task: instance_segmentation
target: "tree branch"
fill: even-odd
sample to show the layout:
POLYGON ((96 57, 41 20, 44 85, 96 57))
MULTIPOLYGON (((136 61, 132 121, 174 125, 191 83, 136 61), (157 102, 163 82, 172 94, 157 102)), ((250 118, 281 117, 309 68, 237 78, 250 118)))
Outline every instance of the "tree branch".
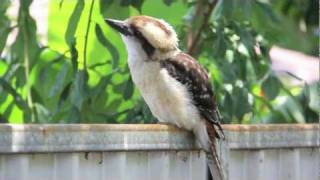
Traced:
POLYGON ((208 3, 206 11, 203 14, 204 18, 203 21, 196 34, 191 40, 191 42, 187 44, 191 44, 190 45, 188 49, 188 53, 191 55, 194 55, 195 51, 200 39, 201 34, 207 26, 210 18, 210 16, 212 12, 218 1, 219 0, 209 0, 208 3))

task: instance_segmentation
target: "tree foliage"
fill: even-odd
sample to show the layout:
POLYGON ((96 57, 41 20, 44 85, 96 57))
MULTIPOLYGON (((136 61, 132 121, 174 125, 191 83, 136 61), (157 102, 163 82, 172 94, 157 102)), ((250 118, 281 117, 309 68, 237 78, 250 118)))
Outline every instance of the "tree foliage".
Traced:
POLYGON ((132 15, 145 14, 165 19, 174 26, 180 37, 180 48, 196 57, 199 61, 210 73, 224 123, 311 122, 315 121, 320 108, 314 99, 317 92, 316 85, 304 88, 289 88, 283 84, 271 70, 268 52, 271 44, 277 44, 312 54, 316 54, 317 44, 314 29, 318 21, 314 0, 304 2, 296 0, 262 2, 258 0, 250 0, 206 1, 202 0, 184 1, 162 0, 164 1, 124 0, 118 1, 108 0, 50 1, 48 45, 41 45, 38 39, 36 23, 30 14, 30 5, 33 0, 21 0, 17 21, 8 18, 6 13, 11 1, 3 0, 0 6, 0 122, 21 123, 148 123, 156 121, 134 86, 129 73, 126 61, 126 50, 118 34, 108 27, 104 22, 104 18, 124 19, 132 15), (8 34, 16 29, 18 33, 13 44, 5 48, 8 34), (303 33, 299 27, 302 21, 307 26, 303 33), (290 103, 285 104, 280 100, 284 98, 290 103))

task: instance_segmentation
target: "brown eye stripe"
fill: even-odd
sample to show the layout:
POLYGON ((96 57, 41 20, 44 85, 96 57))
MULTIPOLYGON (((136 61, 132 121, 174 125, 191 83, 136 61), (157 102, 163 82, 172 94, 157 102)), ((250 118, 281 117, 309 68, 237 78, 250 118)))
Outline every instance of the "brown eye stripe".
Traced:
POLYGON ((143 35, 138 29, 138 28, 133 25, 130 26, 130 27, 133 32, 133 34, 139 41, 142 47, 148 56, 151 57, 154 53, 155 49, 152 45, 143 35))

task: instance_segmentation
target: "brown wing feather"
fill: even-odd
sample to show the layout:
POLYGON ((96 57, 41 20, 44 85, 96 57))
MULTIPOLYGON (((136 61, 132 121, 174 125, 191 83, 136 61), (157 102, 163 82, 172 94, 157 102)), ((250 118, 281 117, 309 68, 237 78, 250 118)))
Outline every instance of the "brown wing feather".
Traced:
MULTIPOLYGON (((221 133, 220 133, 224 139, 223 131, 220 124, 220 118, 216 104, 215 99, 210 80, 207 73, 204 68, 201 67, 195 59, 188 55, 184 53, 178 53, 175 57, 161 61, 161 67, 166 68, 170 75, 178 81, 188 87, 188 89, 193 98, 193 102, 198 109, 202 117, 212 124, 216 126, 221 133)), ((219 132, 214 135, 219 138, 219 132)))

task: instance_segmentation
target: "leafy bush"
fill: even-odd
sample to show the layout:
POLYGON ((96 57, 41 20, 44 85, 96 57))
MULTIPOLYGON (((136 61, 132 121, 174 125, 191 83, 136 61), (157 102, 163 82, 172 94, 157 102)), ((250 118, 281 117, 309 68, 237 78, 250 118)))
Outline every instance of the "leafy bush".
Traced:
POLYGON ((163 18, 175 27, 180 37, 180 47, 197 58, 202 65, 209 71, 214 85, 218 103, 225 123, 311 122, 316 121, 316 115, 319 111, 318 104, 310 99, 317 93, 316 86, 301 88, 287 88, 271 71, 268 53, 271 44, 276 44, 314 54, 318 46, 311 29, 317 25, 316 10, 309 11, 313 2, 299 4, 300 1, 271 1, 271 4, 253 0, 238 1, 234 0, 222 1, 179 1, 165 0, 161 1, 127 0, 116 1, 106 0, 50 1, 48 40, 48 45, 44 46, 39 43, 36 32, 36 24, 29 11, 32 0, 20 0, 19 15, 16 22, 6 17, 6 10, 10 4, 10 0, 3 0, 0 6, 0 52, 5 51, 0 62, 0 122, 21 123, 149 123, 155 120, 134 86, 130 77, 126 61, 126 51, 119 35, 105 24, 104 18, 124 19, 133 15, 143 14, 163 18), (17 38, 10 47, 5 47, 8 34, 14 30, 18 30, 17 38), (307 23, 308 33, 299 33, 298 23, 302 18, 307 23), (283 97, 290 101, 289 105, 279 103, 283 97))

